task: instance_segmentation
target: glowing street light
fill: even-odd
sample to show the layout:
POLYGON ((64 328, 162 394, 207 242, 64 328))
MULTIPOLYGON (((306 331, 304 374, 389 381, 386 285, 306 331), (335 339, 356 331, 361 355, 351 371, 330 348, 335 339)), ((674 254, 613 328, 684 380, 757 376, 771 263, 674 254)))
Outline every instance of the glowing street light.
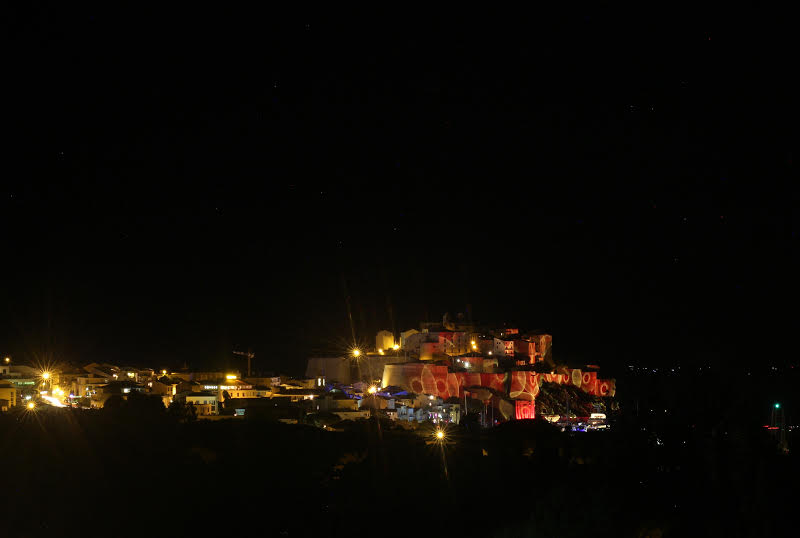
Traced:
POLYGON ((236 380, 237 378, 237 376, 232 374, 228 374, 230 375, 226 375, 226 379, 229 380, 236 380))
POLYGON ((352 354, 354 357, 358 357, 362 354, 361 353, 360 349, 356 349, 358 348, 352 350, 352 354))
POLYGON ((400 349, 400 345, 398 344, 394 344, 392 347, 392 349, 396 351, 400 349))
POLYGON ((7 356, 4 359, 5 364, 9 364, 11 362, 11 358, 7 356))
POLYGON ((34 402, 33 403, 32 401, 27 404, 27 408, 28 410, 32 410, 35 409, 36 406, 34 402))
POLYGON ((368 388, 367 392, 374 395, 377 392, 378 388, 374 385, 372 385, 368 388))
POLYGON ((41 376, 43 380, 48 380, 50 377, 50 372, 46 372, 46 371, 42 373, 41 376))
POLYGON ((162 375, 162 376, 166 376, 167 374, 167 369, 166 371, 165 369, 161 371, 162 375))

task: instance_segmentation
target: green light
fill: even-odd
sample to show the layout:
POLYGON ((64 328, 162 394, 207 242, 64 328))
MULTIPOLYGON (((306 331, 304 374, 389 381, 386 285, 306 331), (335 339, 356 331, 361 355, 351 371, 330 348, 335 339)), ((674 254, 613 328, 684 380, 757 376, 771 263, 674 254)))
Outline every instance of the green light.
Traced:
POLYGON ((775 409, 780 409, 780 403, 775 403, 774 405, 775 409))

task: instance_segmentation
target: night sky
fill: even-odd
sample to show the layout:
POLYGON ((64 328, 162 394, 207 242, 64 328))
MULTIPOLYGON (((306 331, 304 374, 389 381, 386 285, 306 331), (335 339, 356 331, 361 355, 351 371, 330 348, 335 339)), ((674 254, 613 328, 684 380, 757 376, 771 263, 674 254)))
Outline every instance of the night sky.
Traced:
POLYGON ((94 361, 153 366, 242 367, 230 350, 253 348, 256 369, 301 374, 308 355, 342 352, 350 337, 345 298, 350 297, 357 338, 372 343, 379 328, 403 330, 471 306, 474 318, 551 332, 557 359, 606 365, 696 362, 715 364, 782 363, 792 360, 797 322, 798 189, 793 175, 790 32, 748 14, 637 13, 603 7, 570 13, 404 12, 246 12, 218 3, 212 11, 66 6, 10 13, 4 64, 3 172, 0 187, 2 266, 0 351, 22 361, 42 357, 82 364, 94 361))

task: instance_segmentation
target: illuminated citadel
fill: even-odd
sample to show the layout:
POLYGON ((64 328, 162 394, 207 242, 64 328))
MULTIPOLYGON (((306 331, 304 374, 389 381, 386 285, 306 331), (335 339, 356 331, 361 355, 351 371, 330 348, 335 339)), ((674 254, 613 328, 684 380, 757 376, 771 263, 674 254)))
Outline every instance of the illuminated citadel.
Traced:
POLYGON ((399 391, 449 401, 478 400, 484 408, 496 410, 493 416, 500 420, 533 418, 538 414, 554 422, 565 419, 605 415, 614 408, 615 380, 598 378, 598 367, 591 365, 578 369, 556 364, 552 355, 552 336, 538 332, 522 333, 516 328, 482 328, 461 314, 455 320, 445 315, 441 323, 422 323, 419 330, 402 331, 398 342, 390 331, 381 331, 377 334, 375 350, 370 351, 358 350, 347 362, 340 359, 310 359, 307 376, 326 376, 329 381, 334 380, 345 383, 360 381, 379 383, 379 392, 390 395, 399 391))

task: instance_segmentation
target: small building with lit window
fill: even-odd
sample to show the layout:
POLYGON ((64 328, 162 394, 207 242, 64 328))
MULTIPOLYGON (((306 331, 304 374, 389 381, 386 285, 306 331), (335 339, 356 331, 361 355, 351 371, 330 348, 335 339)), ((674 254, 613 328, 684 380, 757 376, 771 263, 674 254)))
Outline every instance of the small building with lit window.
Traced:
POLYGON ((109 383, 110 378, 98 376, 93 374, 82 376, 78 376, 74 378, 71 384, 70 391, 75 397, 90 397, 98 393, 98 390, 105 385, 109 383))
POLYGON ((219 414, 219 401, 216 394, 210 391, 204 391, 200 392, 193 392, 185 395, 185 402, 187 405, 191 404, 195 409, 197 416, 207 416, 219 414))
POLYGON ((177 394, 179 385, 182 383, 182 380, 176 379, 171 379, 165 376, 147 383, 151 393, 161 395, 174 396, 177 394))
POLYGON ((12 407, 17 405, 17 389, 12 383, 5 381, 0 381, 0 399, 6 400, 8 402, 7 407, 12 407))

